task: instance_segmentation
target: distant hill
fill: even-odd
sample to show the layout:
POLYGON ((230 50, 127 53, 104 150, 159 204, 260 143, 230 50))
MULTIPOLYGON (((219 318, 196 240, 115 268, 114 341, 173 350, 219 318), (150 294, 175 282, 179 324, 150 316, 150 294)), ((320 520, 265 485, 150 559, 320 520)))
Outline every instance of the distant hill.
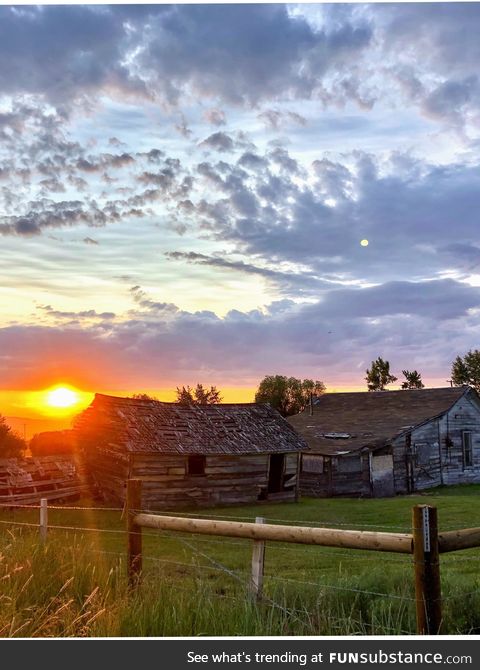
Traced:
POLYGON ((8 425, 22 437, 26 434, 26 439, 28 440, 36 434, 41 432, 63 430, 71 428, 71 418, 63 419, 35 419, 20 417, 15 417, 5 416, 5 419, 8 425))

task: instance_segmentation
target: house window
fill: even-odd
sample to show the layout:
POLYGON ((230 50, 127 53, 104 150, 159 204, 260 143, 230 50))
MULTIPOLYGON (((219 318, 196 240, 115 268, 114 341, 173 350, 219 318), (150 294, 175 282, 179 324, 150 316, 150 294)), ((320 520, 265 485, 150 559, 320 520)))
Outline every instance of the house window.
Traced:
POLYGON ((359 473, 362 469, 361 458, 358 454, 354 456, 346 456, 338 459, 338 472, 347 473, 359 473))
POLYGON ((203 455, 188 455, 187 472, 190 475, 205 475, 205 469, 206 457, 203 455))
POLYGON ((322 474, 323 472, 323 468, 324 460, 322 456, 306 455, 304 454, 302 457, 302 471, 304 472, 322 474))
POLYGON ((417 466, 428 465, 430 462, 430 445, 426 442, 416 442, 414 446, 415 449, 416 463, 417 466))
POLYGON ((463 462, 464 468, 473 466, 473 460, 472 437, 472 433, 469 431, 462 431, 462 440, 463 462))

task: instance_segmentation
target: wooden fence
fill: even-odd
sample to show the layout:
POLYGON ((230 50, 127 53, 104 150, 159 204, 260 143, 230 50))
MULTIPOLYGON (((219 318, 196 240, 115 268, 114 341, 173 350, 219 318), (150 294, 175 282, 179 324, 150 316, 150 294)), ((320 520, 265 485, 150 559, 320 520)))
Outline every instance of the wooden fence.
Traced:
POLYGON ((132 480, 127 482, 126 516, 128 539, 128 574, 130 585, 135 586, 141 577, 142 565, 142 528, 249 539, 253 540, 251 589, 257 598, 261 598, 262 590, 265 543, 269 541, 399 553, 413 555, 417 630, 418 634, 438 635, 441 631, 442 613, 440 571, 440 554, 480 546, 480 528, 475 528, 439 533, 436 508, 426 505, 415 506, 412 511, 412 533, 393 533, 265 524, 260 517, 255 523, 249 523, 166 516, 141 512, 141 480, 132 480))

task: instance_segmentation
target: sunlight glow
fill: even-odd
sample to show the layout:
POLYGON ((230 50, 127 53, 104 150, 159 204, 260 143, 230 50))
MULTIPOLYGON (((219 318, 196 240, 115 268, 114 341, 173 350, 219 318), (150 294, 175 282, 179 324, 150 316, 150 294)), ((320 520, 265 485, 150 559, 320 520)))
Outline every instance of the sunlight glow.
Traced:
POLYGON ((46 400, 47 404, 52 407, 59 408, 68 408, 78 403, 79 399, 78 394, 73 390, 66 387, 60 386, 49 391, 46 400))

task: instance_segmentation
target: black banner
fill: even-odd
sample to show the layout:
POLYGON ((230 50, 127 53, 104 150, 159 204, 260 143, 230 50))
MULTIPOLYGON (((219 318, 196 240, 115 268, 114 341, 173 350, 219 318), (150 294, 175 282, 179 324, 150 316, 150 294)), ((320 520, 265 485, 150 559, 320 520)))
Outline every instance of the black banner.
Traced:
POLYGON ((82 667, 98 667, 106 664, 119 670, 140 670, 140 667, 165 668, 172 670, 189 670, 239 668, 270 670, 297 670, 303 668, 309 670, 351 668, 408 667, 418 669, 446 666, 478 666, 480 659, 480 644, 478 640, 461 638, 453 639, 432 638, 418 639, 358 639, 354 638, 322 639, 220 639, 153 639, 129 639, 101 640, 96 639, 74 640, 4 640, 0 642, 2 663, 3 667, 24 667, 34 656, 36 666, 47 667, 51 670, 82 667))

